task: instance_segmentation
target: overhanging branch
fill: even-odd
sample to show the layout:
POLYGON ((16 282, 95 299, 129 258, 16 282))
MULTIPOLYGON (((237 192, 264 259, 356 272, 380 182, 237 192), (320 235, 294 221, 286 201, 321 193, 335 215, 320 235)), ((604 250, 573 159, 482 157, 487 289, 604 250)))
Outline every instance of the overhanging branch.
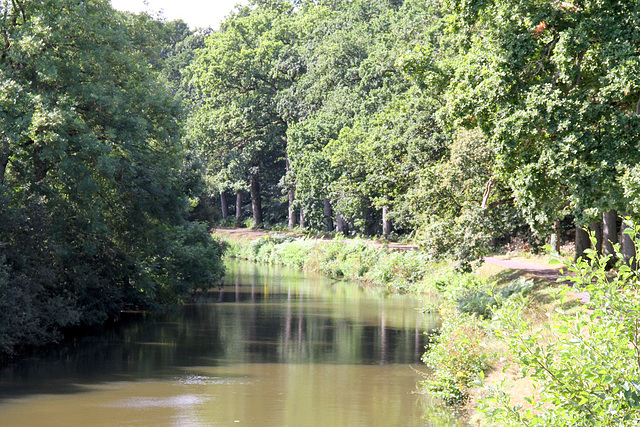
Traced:
POLYGON ((507 198, 496 201, 490 204, 486 207, 487 210, 491 210, 501 205, 507 204, 511 204, 514 202, 514 198, 512 197, 508 198, 507 198))

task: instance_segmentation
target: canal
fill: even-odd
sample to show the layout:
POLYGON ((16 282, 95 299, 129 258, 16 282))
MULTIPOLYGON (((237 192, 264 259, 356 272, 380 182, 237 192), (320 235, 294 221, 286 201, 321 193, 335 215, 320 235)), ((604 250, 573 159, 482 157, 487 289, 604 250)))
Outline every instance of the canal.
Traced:
POLYGON ((425 332, 437 329, 437 317, 421 312, 425 302, 411 296, 391 295, 382 290, 289 269, 229 260, 224 287, 197 296, 195 301, 171 313, 160 315, 129 314, 113 326, 66 341, 39 355, 15 363, 0 370, 0 425, 7 426, 448 426, 460 423, 452 414, 434 405, 428 397, 415 393, 422 377, 414 370, 427 371, 420 361, 427 339, 425 332))

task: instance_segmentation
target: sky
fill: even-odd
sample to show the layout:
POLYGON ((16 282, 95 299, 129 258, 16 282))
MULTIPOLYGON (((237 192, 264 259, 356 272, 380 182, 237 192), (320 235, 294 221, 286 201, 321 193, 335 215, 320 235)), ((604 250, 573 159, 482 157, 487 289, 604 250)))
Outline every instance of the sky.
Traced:
POLYGON ((111 0, 112 6, 116 9, 124 11, 139 12, 143 11, 156 12, 162 10, 164 17, 168 20, 182 19, 189 24, 191 28, 212 26, 210 27, 217 29, 219 25, 234 7, 238 3, 246 4, 247 0, 134 0, 111 0))

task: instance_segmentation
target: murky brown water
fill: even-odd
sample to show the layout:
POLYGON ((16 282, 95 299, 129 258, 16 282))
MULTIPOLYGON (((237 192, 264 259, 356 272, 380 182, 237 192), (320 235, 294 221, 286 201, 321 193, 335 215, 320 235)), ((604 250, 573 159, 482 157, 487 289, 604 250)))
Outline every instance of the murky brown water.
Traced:
POLYGON ((458 425, 455 417, 431 404, 428 398, 413 393, 421 377, 410 368, 426 369, 419 362, 426 340, 424 332, 435 328, 437 319, 418 311, 424 302, 405 296, 392 296, 354 284, 283 269, 230 261, 225 285, 221 290, 205 295, 176 313, 160 316, 134 316, 111 328, 60 345, 49 353, 20 362, 0 371, 0 426, 441 426, 458 425))

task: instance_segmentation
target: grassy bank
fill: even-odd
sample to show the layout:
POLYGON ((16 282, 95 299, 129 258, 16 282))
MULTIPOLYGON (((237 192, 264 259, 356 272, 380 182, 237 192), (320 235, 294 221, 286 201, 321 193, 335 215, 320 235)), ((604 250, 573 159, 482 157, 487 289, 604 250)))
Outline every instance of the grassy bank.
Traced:
POLYGON ((590 259, 573 266, 573 288, 493 265, 480 268, 474 274, 455 272, 451 264, 435 261, 419 251, 393 251, 386 247, 377 247, 365 241, 324 241, 286 236, 267 236, 229 240, 229 255, 258 262, 287 265, 382 286, 393 291, 427 293, 437 296, 437 307, 442 317, 442 328, 422 360, 433 369, 433 374, 424 382, 425 391, 440 398, 444 404, 459 405, 468 410, 474 425, 566 426, 633 425, 640 419, 640 305, 637 296, 640 280, 635 272, 621 264, 612 273, 605 270, 606 260, 590 253, 590 259), (589 291, 592 300, 587 304, 579 303, 573 290, 589 291))
POLYGON ((349 240, 338 237, 331 240, 324 240, 288 235, 275 234, 262 236, 229 236, 223 237, 228 244, 227 256, 262 263, 283 265, 321 273, 333 277, 342 277, 378 286, 383 286, 394 292, 417 292, 422 290, 419 284, 428 277, 444 273, 448 269, 444 263, 436 262, 421 252, 412 250, 399 251, 393 250, 383 245, 375 246, 370 242, 358 239, 349 240))

